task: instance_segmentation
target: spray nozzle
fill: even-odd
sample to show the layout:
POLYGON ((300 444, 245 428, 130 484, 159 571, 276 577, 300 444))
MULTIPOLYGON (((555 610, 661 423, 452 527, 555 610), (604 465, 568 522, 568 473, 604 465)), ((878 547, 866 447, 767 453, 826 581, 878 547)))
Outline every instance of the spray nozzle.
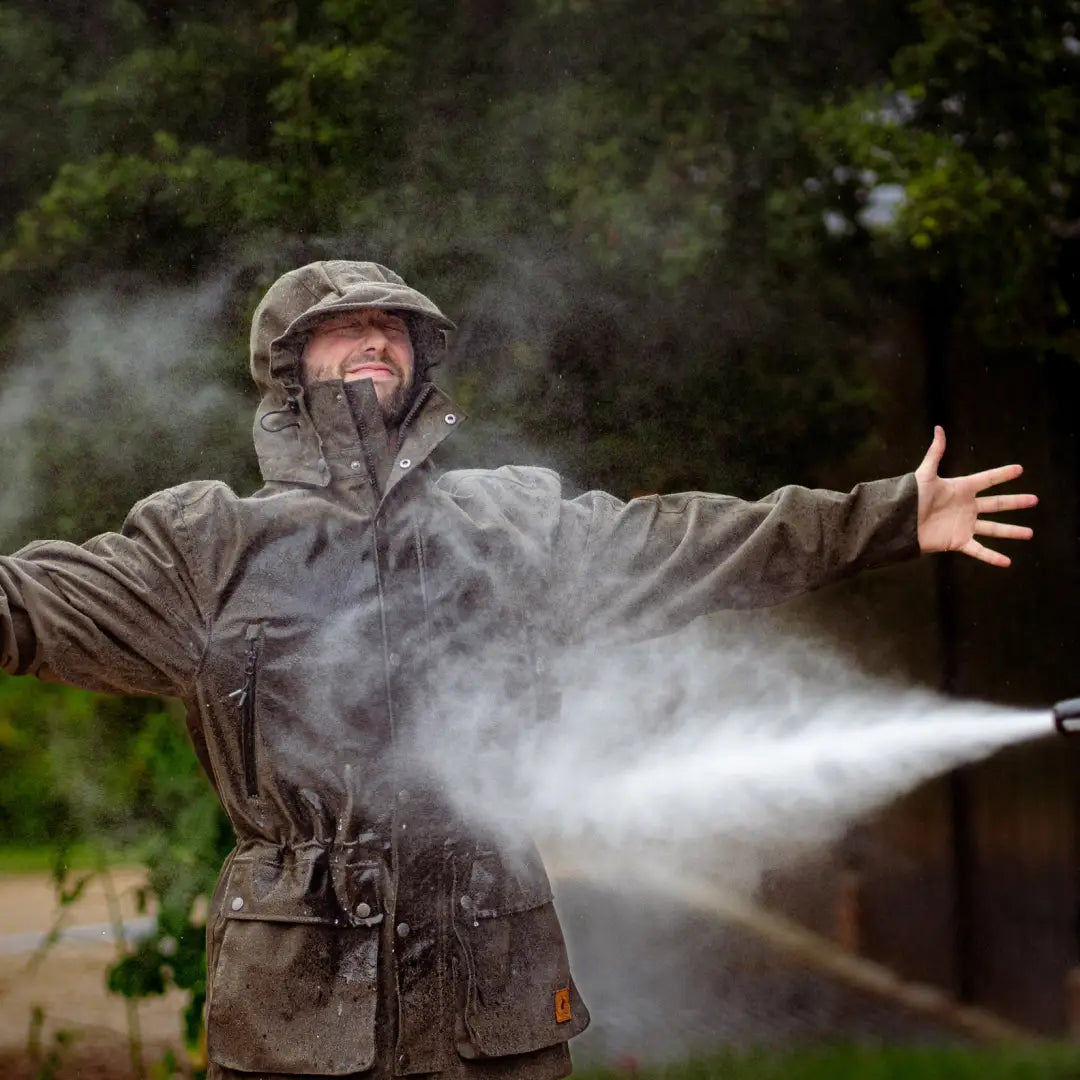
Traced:
POLYGON ((1080 734, 1080 697, 1060 701, 1052 707, 1055 728, 1061 735, 1071 735, 1080 734))

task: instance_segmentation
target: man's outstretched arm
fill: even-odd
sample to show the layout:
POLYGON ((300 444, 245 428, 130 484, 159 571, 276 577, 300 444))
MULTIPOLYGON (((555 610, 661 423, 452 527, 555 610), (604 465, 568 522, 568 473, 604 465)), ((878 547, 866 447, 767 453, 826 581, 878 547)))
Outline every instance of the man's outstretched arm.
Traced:
POLYGON ((568 612, 567 633, 571 638, 600 636, 645 637, 674 630, 702 614, 719 609, 764 607, 780 603, 844 577, 930 551, 957 550, 1002 565, 1008 560, 975 541, 975 535, 1027 539, 1031 529, 982 520, 981 513, 1026 508, 1037 502, 1031 495, 980 496, 980 491, 1018 476, 1019 466, 1008 466, 954 479, 941 478, 936 473, 945 442, 941 432, 915 474, 858 485, 849 494, 787 486, 756 502, 697 492, 637 499, 625 503, 597 491, 563 504, 555 547, 553 580, 565 587, 559 609, 568 612), (573 566, 578 572, 565 579, 562 570, 573 566))
POLYGON ((184 549, 183 518, 177 496, 169 490, 143 501, 131 512, 121 532, 104 534, 82 545, 51 541, 35 543, 10 557, 0 557, 0 668, 12 674, 27 674, 101 691, 184 695, 201 660, 206 634, 197 587, 184 549))

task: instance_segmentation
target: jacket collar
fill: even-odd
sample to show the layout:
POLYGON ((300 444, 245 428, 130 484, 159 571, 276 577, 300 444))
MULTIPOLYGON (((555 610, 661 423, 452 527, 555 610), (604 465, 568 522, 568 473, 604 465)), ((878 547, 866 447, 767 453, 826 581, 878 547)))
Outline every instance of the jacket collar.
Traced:
POLYGON ((332 380, 311 385, 304 389, 290 387, 296 407, 287 406, 278 413, 264 398, 256 415, 254 437, 263 479, 268 482, 292 482, 320 488, 373 467, 384 495, 427 460, 444 439, 450 436, 466 417, 441 390, 431 383, 422 385, 394 445, 388 437, 380 416, 373 386, 368 382, 362 392, 363 404, 358 425, 340 381, 332 380))

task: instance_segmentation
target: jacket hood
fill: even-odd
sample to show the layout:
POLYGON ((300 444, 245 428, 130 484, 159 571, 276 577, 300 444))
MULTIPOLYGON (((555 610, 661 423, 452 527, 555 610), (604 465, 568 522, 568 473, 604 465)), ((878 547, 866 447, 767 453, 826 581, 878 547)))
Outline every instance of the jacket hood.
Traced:
MULTIPOLYGON (((332 260, 312 263, 286 273, 271 286, 256 309, 251 328, 251 373, 262 394, 254 425, 254 441, 264 480, 326 485, 327 478, 318 436, 305 405, 300 376, 300 364, 305 337, 318 322, 344 312, 373 308, 393 310, 409 317, 415 339, 418 327, 426 340, 454 329, 454 324, 423 294, 407 285, 400 276, 379 263, 332 260)), ((418 357, 426 341, 413 341, 418 357)))

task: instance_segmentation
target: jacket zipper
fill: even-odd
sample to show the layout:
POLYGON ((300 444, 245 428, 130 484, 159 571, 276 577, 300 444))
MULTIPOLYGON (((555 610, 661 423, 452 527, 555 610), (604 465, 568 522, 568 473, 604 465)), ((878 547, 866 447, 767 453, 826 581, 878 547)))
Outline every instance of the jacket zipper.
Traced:
POLYGON ((255 750, 255 705, 261 628, 260 624, 250 624, 245 634, 246 650, 243 685, 230 695, 236 702, 240 712, 241 728, 241 747, 246 793, 251 798, 259 797, 259 789, 255 750))
POLYGON ((399 426, 396 439, 396 450, 400 450, 403 444, 407 429, 424 404, 434 391, 436 387, 431 383, 424 383, 420 389, 406 415, 399 426))

